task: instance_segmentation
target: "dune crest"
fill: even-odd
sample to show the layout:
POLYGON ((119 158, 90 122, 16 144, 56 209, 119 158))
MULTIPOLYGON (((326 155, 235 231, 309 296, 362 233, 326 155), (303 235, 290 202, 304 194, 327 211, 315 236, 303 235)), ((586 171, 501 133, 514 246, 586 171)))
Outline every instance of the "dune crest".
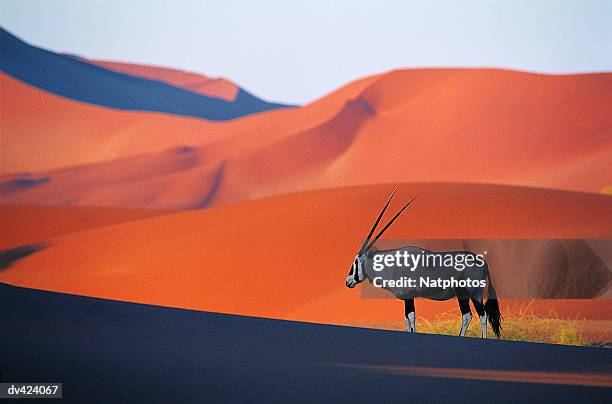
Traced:
POLYGON ((22 182, 32 184, 26 189, 10 188, 15 176, 0 176, 0 186, 7 189, 0 198, 5 203, 59 203, 69 199, 73 203, 112 206, 187 209, 201 207, 202 187, 196 186, 191 193, 179 186, 200 175, 205 185, 222 164, 224 174, 207 206, 244 201, 287 192, 389 182, 472 182, 527 186, 599 193, 609 184, 612 165, 612 118, 608 111, 612 74, 546 75, 490 69, 416 69, 395 71, 357 81, 302 108, 271 111, 224 123, 104 110, 96 107, 82 107, 78 116, 73 115, 74 102, 56 99, 43 106, 36 98, 41 95, 6 77, 1 78, 17 102, 8 109, 4 140, 7 156, 4 171, 35 171, 19 177, 22 182), (117 178, 113 185, 103 179, 109 172, 125 170, 126 158, 139 154, 144 166, 128 180, 117 178), (187 168, 178 157, 170 164, 169 154, 185 145, 200 157, 187 168), (43 112, 44 121, 27 117, 33 104, 43 112), (40 170, 43 166, 57 168, 64 160, 71 170, 40 170), (162 168, 174 163, 171 176, 162 168), (131 188, 138 189, 142 197, 134 197, 131 188), (35 182, 48 177, 48 182, 35 182))
POLYGON ((205 95, 230 101, 234 101, 238 95, 239 87, 227 79, 221 78, 212 78, 200 74, 174 69, 156 66, 151 66, 117 62, 111 61, 86 59, 90 63, 95 64, 111 70, 137 76, 161 81, 195 92, 205 95))

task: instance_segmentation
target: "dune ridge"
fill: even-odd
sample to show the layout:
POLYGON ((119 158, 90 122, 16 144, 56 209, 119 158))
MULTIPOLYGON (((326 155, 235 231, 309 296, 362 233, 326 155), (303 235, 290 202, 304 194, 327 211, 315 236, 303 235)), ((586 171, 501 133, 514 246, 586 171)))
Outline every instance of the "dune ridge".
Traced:
POLYGON ((180 70, 157 66, 152 66, 101 60, 86 59, 87 62, 115 71, 132 75, 161 81, 198 93, 208 96, 223 99, 227 101, 234 101, 236 98, 240 89, 236 84, 224 78, 212 78, 201 74, 180 70))
POLYGON ((266 102, 239 88, 236 95, 230 102, 223 98, 212 97, 171 85, 166 82, 138 76, 123 74, 83 60, 45 50, 28 44, 0 27, 0 48, 4 57, 0 67, 3 72, 15 78, 53 94, 96 105, 118 109, 159 112, 202 118, 215 121, 221 121, 233 119, 250 114, 272 109, 289 107, 289 105, 266 102))
POLYGON ((231 147, 230 151, 237 152, 247 147, 256 148, 269 142, 324 123, 338 112, 346 101, 375 78, 366 78, 339 89, 320 100, 302 108, 273 110, 222 123, 190 118, 133 111, 119 111, 85 104, 47 93, 0 72, 1 98, 4 112, 0 117, 2 132, 0 144, 4 153, 0 162, 0 174, 34 173, 107 161, 155 152, 163 152, 169 148, 201 146, 218 153, 231 147))
MULTIPOLYGON (((95 122, 107 121, 91 130, 96 142, 84 141, 73 131, 42 142, 36 159, 27 155, 34 136, 39 137, 40 127, 19 118, 27 114, 38 93, 33 88, 8 112, 5 142, 10 170, 35 171, 19 175, 19 180, 32 183, 27 189, 9 189, 0 196, 3 203, 61 203, 179 209, 202 208, 201 195, 211 195, 214 174, 223 166, 223 176, 206 206, 237 202, 288 192, 352 185, 413 181, 496 183, 599 193, 609 185, 612 169, 612 118, 608 112, 612 74, 545 75, 490 69, 413 69, 391 72, 354 82, 312 104, 297 109, 270 111, 225 123, 152 116, 118 116, 108 121, 110 111, 96 109, 87 111, 95 122), (118 180, 111 185, 95 172, 124 171, 126 158, 139 159, 148 168, 126 180, 118 180), (185 166, 183 156, 168 157, 185 145, 198 159, 193 165, 185 166), (53 148, 61 148, 60 157, 47 157, 42 149, 51 140, 58 140, 53 148), (28 158, 33 167, 71 165, 70 170, 28 170, 28 158), (195 177, 203 179, 195 191, 178 186, 195 177), (76 161, 71 156, 78 148, 91 150, 76 161), (126 188, 137 188, 142 197, 136 198, 126 188), (170 175, 158 167, 169 167, 170 175), (83 187, 72 187, 76 183, 87 185, 83 187)), ((55 100, 70 122, 69 126, 82 125, 69 116, 74 105, 55 100)), ((10 93, 24 92, 23 85, 3 76, 3 82, 10 93)), ((5 174, 0 180, 5 185, 16 178, 13 174, 5 174)), ((55 134, 66 128, 58 123, 55 134)))

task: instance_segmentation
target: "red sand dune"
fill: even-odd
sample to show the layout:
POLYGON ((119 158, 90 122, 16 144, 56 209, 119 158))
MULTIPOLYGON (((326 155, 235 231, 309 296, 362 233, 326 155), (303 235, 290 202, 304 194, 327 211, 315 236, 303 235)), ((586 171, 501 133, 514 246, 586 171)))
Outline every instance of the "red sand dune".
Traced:
POLYGON ((612 117, 609 113, 612 74, 561 76, 549 76, 494 70, 407 70, 391 72, 370 85, 333 118, 324 124, 279 140, 250 153, 233 159, 226 169, 226 187, 233 189, 233 198, 244 199, 256 194, 274 194, 279 188, 293 190, 397 181, 486 182, 598 192, 612 179, 612 117))
POLYGON ((3 230, 0 234, 0 249, 13 248, 54 239, 67 234, 120 223, 156 216, 167 213, 168 211, 148 209, 84 207, 18 205, 0 205, 0 221, 3 230))
POLYGON ((43 171, 122 158, 180 146, 203 146, 220 144, 217 149, 229 148, 234 152, 239 152, 245 148, 255 148, 297 131, 322 123, 333 116, 342 106, 345 101, 357 95, 373 78, 363 79, 340 89, 321 100, 302 108, 270 111, 227 122, 213 122, 197 119, 145 112, 115 110, 87 104, 63 98, 40 90, 0 72, 2 111, 0 116, 2 157, 0 161, 0 173, 43 171))
POLYGON ((239 87, 233 83, 223 78, 211 78, 204 75, 186 71, 162 67, 98 60, 84 59, 88 62, 114 71, 145 78, 157 80, 198 93, 208 96, 228 100, 226 101, 234 101, 239 91, 239 87))
MULTIPOLYGON (((56 238, 49 247, 17 262, 7 270, 0 272, 0 281, 15 285, 97 297, 193 309, 286 319, 342 324, 394 321, 402 319, 402 305, 398 301, 363 299, 359 289, 349 290, 344 285, 344 280, 357 248, 393 186, 375 185, 291 194, 204 210, 177 213, 100 228, 56 238)), ((505 186, 466 184, 418 184, 403 184, 390 210, 394 212, 410 195, 420 195, 415 202, 385 235, 387 239, 444 238, 610 238, 612 199, 601 195, 505 186)), ((584 304, 572 301, 586 318, 611 318, 609 299, 584 304)), ((436 314, 456 307, 456 302, 439 303, 419 300, 417 304, 418 315, 433 319, 436 314)), ((501 274, 492 268, 493 279, 501 274)), ((560 305, 560 312, 571 306, 560 305)))
MULTIPOLYGON (((428 69, 396 71, 355 82, 305 107, 264 113, 225 123, 108 110, 44 95, 44 103, 38 100, 42 93, 3 76, 9 94, 14 94, 18 102, 10 103, 6 115, 5 171, 38 170, 31 178, 50 178, 50 182, 4 194, 0 200, 6 203, 88 204, 183 209, 237 202, 281 193, 338 186, 409 181, 480 182, 598 192, 609 185, 612 172, 612 116, 608 113, 612 83, 612 73, 556 76, 484 69, 428 69), (111 183, 106 179, 121 174, 137 153, 141 153, 138 173, 111 183), (105 162, 63 170, 41 171, 39 169, 101 161, 105 162), (30 119, 33 104, 45 119, 30 119), (188 151, 190 163, 186 165, 184 151, 188 151), (175 147, 188 144, 192 149, 175 147)), ((0 182, 11 181, 15 176, 3 176, 0 182)))
POLYGON ((201 120, 142 112, 112 110, 66 99, 40 90, 0 73, 0 84, 2 88, 2 114, 0 121, 2 128, 2 151, 3 157, 0 162, 0 172, 35 171, 105 160, 135 153, 143 153, 153 150, 158 150, 172 146, 177 140, 182 143, 199 143, 206 140, 206 128, 216 124, 201 120), (176 131, 174 136, 168 136, 172 131, 176 131))

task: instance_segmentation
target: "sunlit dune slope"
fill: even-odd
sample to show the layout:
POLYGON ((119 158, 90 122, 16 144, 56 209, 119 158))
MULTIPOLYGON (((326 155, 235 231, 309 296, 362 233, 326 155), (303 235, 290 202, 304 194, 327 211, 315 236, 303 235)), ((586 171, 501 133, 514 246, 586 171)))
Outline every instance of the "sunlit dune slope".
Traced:
MULTIPOLYGON (((176 213, 82 232, 55 239, 50 246, 17 262, 7 270, 0 272, 0 281, 15 285, 83 295, 177 307, 268 317, 330 323, 377 322, 402 319, 401 304, 393 300, 362 299, 360 289, 350 290, 344 286, 344 280, 357 249, 392 188, 389 184, 289 194, 246 203, 196 211, 176 213)), ((415 202, 386 234, 385 239, 448 238, 610 238, 612 199, 599 195, 503 186, 468 184, 425 184, 403 184, 390 210, 394 211, 410 196, 419 195, 415 202)), ((434 302, 418 301, 419 315, 431 317, 456 305, 434 302)), ((503 275, 500 269, 491 268, 494 281, 503 275)), ((596 308, 609 314, 609 305, 596 308)))
POLYGON ((0 223, 2 223, 2 232, 0 232, 0 250, 4 249, 13 248, 54 239, 67 234, 91 229, 108 225, 121 223, 161 215, 168 211, 148 209, 87 207, 46 206, 26 205, 0 205, 0 223))
POLYGON ((394 181, 447 181, 499 183, 598 192, 609 182, 612 175, 612 117, 609 113, 612 74, 554 76, 495 70, 398 70, 381 76, 333 118, 324 124, 282 139, 234 159, 226 169, 227 183, 221 189, 232 193, 232 198, 243 199, 252 195, 273 194, 280 188, 290 190, 394 181))
MULTIPOLYGON (((127 157, 178 146, 192 146, 221 145, 217 149, 239 152, 244 148, 255 148, 277 139, 291 134, 293 130, 301 130, 324 122, 335 114, 346 100, 354 96, 372 79, 365 79, 353 83, 304 108, 274 110, 223 123, 144 112, 113 110, 74 101, 45 92, 0 73, 2 111, 0 122, 2 127, 0 173, 41 171, 127 157)), ((225 154, 220 153, 215 157, 224 158, 225 154)))
POLYGON ((27 171, 35 171, 58 167, 75 165, 116 158, 136 152, 141 153, 173 146, 176 141, 187 144, 205 142, 208 138, 203 134, 211 131, 205 129, 216 124, 207 121, 141 112, 112 110, 74 101, 47 93, 0 73, 2 92, 2 114, 0 118, 2 126, 2 136, 1 141, 3 156, 0 162, 0 169, 4 172, 27 171), (177 132, 175 136, 167 136, 171 129, 177 132))
MULTIPOLYGON (((57 171, 35 170, 34 174, 19 177, 37 185, 6 192, 0 200, 13 203, 65 203, 185 209, 237 202, 289 192, 349 185, 412 181, 457 182, 481 182, 593 192, 599 192, 609 184, 612 173, 612 117, 609 113, 612 74, 546 75, 487 69, 419 69, 395 71, 355 82, 303 108, 265 112, 231 122, 214 124, 197 120, 173 120, 147 116, 136 123, 122 123, 106 110, 96 111, 88 122, 104 122, 99 126, 81 121, 63 126, 73 119, 67 110, 65 119, 53 119, 55 110, 39 104, 51 124, 40 127, 40 119, 30 120, 28 112, 37 94, 33 93, 8 114, 7 156, 12 169, 26 170, 28 165, 56 167, 64 160, 74 164, 108 159, 102 163, 57 171), (125 156, 139 154, 149 168, 116 183, 91 179, 108 170, 125 170, 125 156), (169 157, 179 145, 191 146, 192 163, 184 167, 182 154, 169 157), (42 128, 52 127, 58 142, 33 142, 45 132, 42 128), (61 146, 74 144, 86 150, 78 162, 70 157, 74 148, 61 146), (92 131, 93 143, 85 142, 74 126, 92 131), (195 180, 199 185, 192 191, 180 185, 195 180), (42 149, 46 143, 51 150, 61 148, 58 156, 42 149), (28 153, 28 148, 36 148, 37 153, 28 153)), ((14 177, 0 177, 0 183, 10 182, 14 177)))
POLYGON ((180 70, 156 66, 152 66, 118 62, 88 59, 87 61, 111 70, 136 76, 162 81, 188 90, 206 95, 231 101, 235 100, 239 90, 238 86, 227 79, 221 78, 212 78, 199 74, 180 70))

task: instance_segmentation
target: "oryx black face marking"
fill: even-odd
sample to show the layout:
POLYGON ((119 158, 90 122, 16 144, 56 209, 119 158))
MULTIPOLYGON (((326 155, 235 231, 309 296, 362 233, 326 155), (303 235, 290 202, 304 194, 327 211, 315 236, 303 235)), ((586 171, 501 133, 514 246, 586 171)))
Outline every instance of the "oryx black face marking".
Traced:
POLYGON ((363 276, 359 274, 362 272, 361 268, 360 257, 356 256, 345 282, 346 286, 350 288, 354 287, 358 284, 364 280, 363 276))
MULTIPOLYGON (((472 316, 469 303, 470 299, 480 317, 482 337, 486 339, 486 322, 488 321, 497 337, 500 338, 502 316, 500 312, 498 302, 486 261, 479 274, 480 278, 488 280, 487 300, 484 304, 485 287, 475 287, 470 290, 464 289, 451 290, 442 296, 420 296, 436 300, 447 300, 457 296, 462 316, 462 325, 460 335, 465 335, 472 316)), ((347 287, 352 288, 366 279, 372 279, 373 255, 371 253, 375 243, 408 206, 414 201, 416 196, 403 206, 372 240, 372 236, 397 190, 397 186, 382 209, 356 256, 345 282, 347 287)), ((416 331, 416 320, 413 296, 404 296, 400 297, 398 292, 395 296, 405 301, 405 312, 407 332, 416 331)), ((402 247, 384 251, 388 254, 405 250, 421 249, 417 247, 402 247)), ((463 253, 474 254, 468 251, 463 253)))
POLYGON ((358 283, 360 282, 359 275, 359 258, 356 258, 353 263, 352 270, 355 281, 358 283))

